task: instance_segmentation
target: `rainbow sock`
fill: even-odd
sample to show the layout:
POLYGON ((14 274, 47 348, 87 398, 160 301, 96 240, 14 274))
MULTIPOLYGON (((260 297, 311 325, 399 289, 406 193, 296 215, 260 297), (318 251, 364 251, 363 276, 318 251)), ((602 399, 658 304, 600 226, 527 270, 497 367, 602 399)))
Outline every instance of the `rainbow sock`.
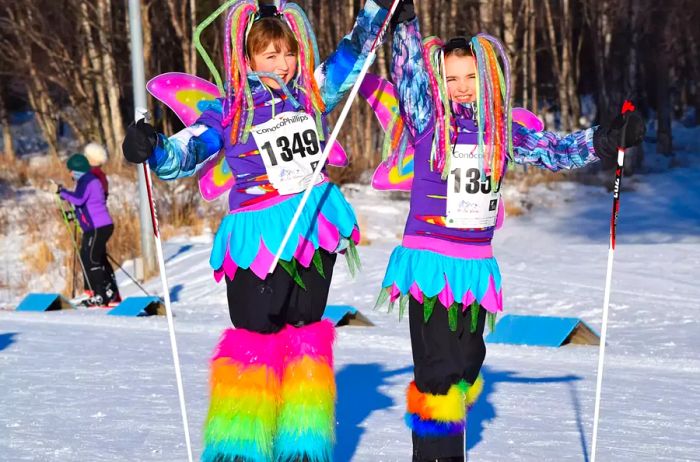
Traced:
POLYGON ((464 430, 466 415, 465 397, 468 393, 470 386, 463 380, 451 386, 445 395, 426 393, 419 391, 414 380, 410 384, 407 391, 407 411, 405 418, 407 425, 420 437, 430 436, 435 437, 461 434, 464 430))
POLYGON ((332 451, 335 438, 335 410, 336 390, 333 363, 332 345, 334 340, 334 325, 327 321, 323 321, 299 328, 288 326, 283 332, 286 336, 286 349, 284 370, 282 375, 281 392, 282 401, 278 418, 278 427, 275 442, 275 460, 279 462, 302 460, 313 462, 328 462, 332 460, 332 451))
POLYGON ((223 334, 211 360, 211 400, 204 432, 204 449, 201 462, 252 461, 271 461, 273 454, 273 446, 279 402, 282 351, 280 341, 281 334, 261 334, 241 329, 227 329, 223 334))

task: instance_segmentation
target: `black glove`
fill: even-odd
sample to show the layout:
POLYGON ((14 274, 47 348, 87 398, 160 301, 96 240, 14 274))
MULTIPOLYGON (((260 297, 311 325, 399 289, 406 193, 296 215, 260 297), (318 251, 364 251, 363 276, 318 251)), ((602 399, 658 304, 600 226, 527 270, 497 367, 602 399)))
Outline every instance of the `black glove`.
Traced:
POLYGON ((67 210, 62 212, 64 220, 68 222, 71 222, 75 220, 75 212, 72 210, 67 210))
POLYGON ((134 163, 143 163, 150 157, 158 141, 157 132, 153 127, 142 119, 137 122, 130 124, 127 128, 125 137, 122 146, 123 154, 127 161, 134 163))
POLYGON ((623 114, 618 114, 612 122, 607 126, 602 126, 597 129, 593 137, 593 141, 596 154, 600 159, 612 160, 616 159, 618 148, 627 148, 637 146, 642 143, 645 133, 645 122, 637 111, 631 111, 623 114))
MULTIPOLYGON (((392 33, 399 24, 407 22, 415 18, 415 9, 413 0, 401 0, 395 12, 390 21, 390 26, 392 33)), ((387 10, 390 10, 393 4, 393 0, 374 0, 377 4, 387 10)))

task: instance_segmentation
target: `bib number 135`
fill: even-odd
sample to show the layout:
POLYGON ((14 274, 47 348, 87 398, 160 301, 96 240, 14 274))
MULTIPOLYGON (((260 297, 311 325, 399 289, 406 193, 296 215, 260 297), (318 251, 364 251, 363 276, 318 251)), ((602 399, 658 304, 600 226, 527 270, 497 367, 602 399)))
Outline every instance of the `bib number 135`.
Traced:
POLYGON ((490 176, 484 176, 484 182, 481 181, 481 171, 477 168, 455 168, 450 172, 454 177, 454 193, 459 193, 463 191, 468 194, 476 194, 480 192, 483 194, 487 194, 491 193, 491 180, 490 176), (464 171, 464 177, 462 177, 464 171), (462 180, 464 178, 464 183, 462 180))
POLYGON ((476 145, 457 144, 451 155, 451 169, 447 179, 446 226, 450 228, 467 229, 482 229, 494 226, 496 222, 500 194, 492 189, 491 178, 482 171, 483 156, 476 145))

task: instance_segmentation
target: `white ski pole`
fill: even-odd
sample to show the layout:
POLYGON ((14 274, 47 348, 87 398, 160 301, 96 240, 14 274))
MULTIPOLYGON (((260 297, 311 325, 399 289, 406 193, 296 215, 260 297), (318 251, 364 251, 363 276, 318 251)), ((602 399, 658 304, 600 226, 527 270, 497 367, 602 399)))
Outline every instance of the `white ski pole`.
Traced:
MULTIPOLYGON (((169 289, 165 268, 165 264, 159 230, 154 199, 153 200, 152 185, 149 165, 147 161, 142 163, 150 208, 155 244, 160 276, 163 290, 163 299, 166 310, 166 314, 173 360, 176 376, 177 387, 181 413, 189 462, 193 462, 189 428, 182 378, 174 326, 169 289)), ((147 117, 148 111, 143 108, 136 108, 136 113, 135 122, 147 117)))
POLYGON ((381 40, 390 22, 390 20, 399 4, 401 0, 394 0, 392 6, 377 35, 369 53, 344 105, 338 120, 326 144, 321 157, 313 172, 309 183, 290 223, 268 271, 268 273, 272 273, 276 266, 286 245, 290 238, 294 228, 315 185, 318 177, 325 164, 341 128, 347 116, 361 84, 376 54, 377 47, 381 44, 381 40))
MULTIPOLYGON (((615 177, 613 203, 610 232, 610 238, 604 298, 603 315, 599 348, 599 358, 597 372, 596 394, 595 399, 594 421, 591 454, 591 462, 595 462, 596 458, 598 429, 599 423, 603 373, 604 369, 605 351, 609 310, 613 261, 616 239, 616 229, 619 211, 621 188, 621 182, 623 174, 623 168, 625 149, 618 146, 617 164, 615 177)), ((630 101, 625 101, 621 112, 623 113, 636 110, 630 101)), ((624 140, 625 136, 623 127, 622 139, 624 140)))

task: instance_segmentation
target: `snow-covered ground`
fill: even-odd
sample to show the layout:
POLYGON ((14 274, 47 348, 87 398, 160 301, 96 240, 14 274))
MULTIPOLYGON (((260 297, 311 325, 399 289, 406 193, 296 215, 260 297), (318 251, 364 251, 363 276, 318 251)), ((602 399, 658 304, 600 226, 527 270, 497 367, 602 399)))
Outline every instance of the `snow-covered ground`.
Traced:
MULTIPOLYGON (((696 283, 700 252, 700 155, 685 155, 679 168, 625 178, 614 272, 598 459, 602 461, 700 461, 700 284, 696 283)), ((36 314, 0 310, 0 459, 4 461, 183 461, 186 456, 165 318, 116 318, 99 311, 68 311, 36 314)), ((387 259, 401 232, 407 203, 361 187, 349 188, 348 195, 364 221, 371 244, 360 248, 364 271, 353 281, 342 263, 336 266, 330 303, 355 305, 377 325, 373 327, 345 327, 338 330, 336 370, 339 392, 336 461, 410 461, 410 435, 403 423, 404 390, 413 375, 407 321, 398 322, 397 314, 372 311, 387 259)), ((569 346, 556 349, 489 344, 484 372, 487 388, 467 421, 470 461, 588 461, 591 436, 598 348, 586 346, 569 346)), ((611 197, 603 188, 570 183, 538 185, 530 192, 537 205, 527 215, 507 220, 494 243, 504 276, 506 312, 579 317, 595 328, 600 328, 611 197)), ((207 266, 210 237, 169 240, 165 249, 194 450, 200 454, 202 426, 207 408, 207 360, 221 330, 229 326, 224 287, 214 283, 207 266)), ((139 291, 122 277, 124 294, 137 295, 139 291)), ((146 288, 159 292, 159 281, 151 281, 146 288)))

